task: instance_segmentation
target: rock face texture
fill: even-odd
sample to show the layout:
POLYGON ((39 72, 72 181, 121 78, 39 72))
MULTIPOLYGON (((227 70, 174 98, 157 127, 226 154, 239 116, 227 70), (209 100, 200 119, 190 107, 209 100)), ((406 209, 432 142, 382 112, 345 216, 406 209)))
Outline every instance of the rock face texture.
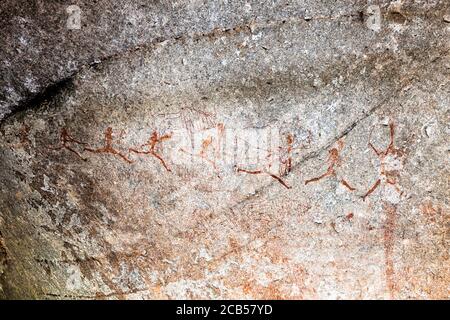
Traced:
POLYGON ((449 250, 450 61, 449 1, 269 1, 154 1, 119 1, 86 2, 2 1, 1 7, 0 157, 0 298, 93 299, 261 298, 274 299, 449 299, 450 278, 449 250))

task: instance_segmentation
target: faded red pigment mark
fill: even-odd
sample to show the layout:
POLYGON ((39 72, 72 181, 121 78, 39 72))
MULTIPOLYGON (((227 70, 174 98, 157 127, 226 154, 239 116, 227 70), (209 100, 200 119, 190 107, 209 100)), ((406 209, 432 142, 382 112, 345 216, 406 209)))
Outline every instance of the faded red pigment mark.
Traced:
POLYGON ((188 112, 189 110, 192 116, 194 114, 201 117, 203 117, 203 121, 207 123, 213 124, 211 118, 215 117, 216 115, 210 112, 199 110, 193 107, 182 107, 181 110, 183 111, 187 110, 188 112))
POLYGON ((241 173, 253 174, 252 175, 264 174, 268 175, 277 181, 285 187, 285 188, 290 189, 292 188, 286 183, 278 176, 269 172, 262 170, 248 170, 240 168, 236 168, 236 172, 241 173))
POLYGON ((382 180, 378 179, 377 180, 372 186, 366 193, 363 197, 364 202, 365 201, 367 197, 375 191, 379 185, 380 185, 381 181, 382 180))
MULTIPOLYGON (((310 130, 306 130, 308 131, 308 136, 305 143, 303 143, 296 147, 294 147, 295 138, 293 134, 289 133, 286 136, 286 146, 279 146, 280 152, 280 159, 279 161, 281 164, 279 171, 279 175, 282 176, 289 174, 293 168, 293 156, 294 151, 299 150, 306 147, 306 145, 310 145, 312 138, 312 134, 310 130)), ((271 150, 269 153, 269 157, 273 156, 271 150)))
POLYGON ((129 151, 138 154, 150 155, 158 159, 166 170, 166 171, 171 172, 171 170, 167 165, 165 161, 161 155, 157 153, 157 145, 171 138, 171 134, 167 134, 160 136, 158 136, 158 134, 155 130, 151 135, 148 141, 144 144, 139 147, 143 148, 141 147, 147 147, 146 151, 142 150, 138 150, 133 148, 129 148, 129 151))
POLYGON ((48 147, 49 149, 54 150, 60 150, 65 149, 75 154, 80 158, 85 161, 86 161, 78 151, 74 149, 72 145, 79 145, 83 146, 84 149, 86 145, 86 143, 76 139, 71 136, 66 128, 62 128, 59 137, 60 145, 56 147, 48 147))
POLYGON ((221 143, 223 143, 225 136, 225 127, 222 123, 218 123, 216 127, 217 131, 217 143, 213 144, 214 140, 212 136, 208 137, 207 139, 203 140, 200 153, 199 154, 200 157, 208 162, 210 162, 214 168, 215 169, 217 170, 216 163, 215 159, 220 158, 221 148, 221 143), (209 159, 207 155, 208 149, 212 149, 214 156, 214 160, 209 159))
POLYGON ((101 154, 99 153, 107 153, 112 154, 118 156, 128 163, 132 163, 133 161, 129 159, 123 154, 119 151, 114 148, 113 145, 113 129, 110 127, 108 127, 105 132, 104 135, 104 146, 101 148, 95 149, 87 147, 84 148, 84 150, 89 152, 101 154))
MULTIPOLYGON (((324 178, 332 176, 336 176, 336 167, 340 166, 341 162, 340 156, 339 155, 342 150, 344 146, 344 145, 343 141, 339 140, 338 143, 337 147, 335 147, 330 150, 329 151, 329 155, 327 160, 328 164, 328 167, 325 173, 317 177, 312 178, 305 181, 305 185, 309 184, 310 183, 319 181, 324 178)), ((357 190, 349 184, 345 179, 341 179, 340 181, 348 190, 352 191, 357 190)))
POLYGON ((212 137, 208 137, 202 141, 202 144, 200 152, 198 154, 194 154, 187 151, 182 148, 178 149, 182 152, 191 156, 195 157, 200 158, 205 161, 212 165, 213 169, 216 171, 217 171, 217 167, 215 161, 210 159, 206 156, 206 151, 213 141, 213 139, 212 137))
POLYGON ((281 175, 285 175, 291 172, 292 170, 292 155, 291 155, 293 148, 294 138, 292 134, 288 134, 286 138, 287 146, 287 151, 286 149, 287 155, 287 159, 285 160, 281 160, 281 164, 285 165, 284 170, 281 174, 280 172, 281 175))
POLYGON ((200 158, 205 161, 209 163, 213 168, 219 178, 221 178, 217 167, 216 160, 218 158, 220 158, 220 150, 221 152, 220 145, 221 141, 223 141, 224 137, 225 127, 222 123, 218 123, 216 127, 217 131, 217 142, 214 142, 213 136, 209 136, 202 141, 200 152, 197 154, 193 154, 181 148, 180 151, 191 156, 200 158), (208 151, 212 149, 213 159, 208 158, 208 151))
POLYGON ((396 287, 394 276, 395 270, 394 271, 393 253, 394 245, 394 241, 396 222, 396 207, 389 204, 385 204, 385 208, 386 216, 384 227, 384 239, 385 261, 385 269, 386 285, 389 291, 391 299, 394 298, 396 287))
POLYGON ((312 178, 305 181, 305 185, 309 184, 310 183, 319 181, 324 178, 326 177, 335 175, 335 166, 339 164, 340 161, 339 154, 342 148, 342 143, 340 143, 337 148, 333 148, 329 151, 329 155, 327 161, 329 164, 326 172, 323 174, 317 177, 312 178))
POLYGON ((331 222, 330 224, 333 230, 337 233, 339 233, 336 227, 336 223, 335 222, 331 222))
POLYGON ((212 165, 214 169, 217 169, 216 164, 214 160, 210 160, 207 155, 208 148, 212 145, 213 141, 213 137, 211 136, 210 136, 202 141, 201 149, 199 153, 200 158, 201 158, 208 162, 212 165))
POLYGON ((164 113, 156 114, 156 116, 161 117, 170 117, 173 119, 179 119, 192 139, 194 132, 195 122, 199 121, 205 125, 201 129, 208 129, 214 127, 214 119, 216 116, 215 114, 197 109, 193 107, 182 107, 180 112, 168 113, 170 114, 164 113))
POLYGON ((369 140, 368 145, 378 157, 380 162, 380 168, 379 177, 376 181, 366 193, 363 197, 364 202, 367 197, 373 193, 380 185, 382 181, 381 177, 384 177, 387 183, 395 187, 395 188, 399 194, 404 193, 398 188, 396 180, 399 174, 395 171, 386 171, 386 164, 385 160, 387 156, 391 155, 397 157, 403 155, 402 151, 400 149, 396 149, 394 145, 395 127, 394 123, 390 121, 389 126, 390 132, 389 136, 390 136, 389 144, 385 150, 381 151, 375 148, 371 142, 371 138, 373 127, 369 135, 369 140))
POLYGON ((351 191, 355 191, 356 189, 354 187, 350 186, 348 182, 346 180, 342 179, 341 180, 342 185, 344 185, 347 189, 351 191))
POLYGON ((225 125, 222 123, 218 123, 216 129, 217 127, 218 137, 218 147, 216 151, 216 156, 220 156, 220 153, 223 152, 223 149, 219 147, 222 145, 223 145, 225 138, 225 125))
POLYGON ((435 220, 436 222, 436 217, 440 214, 442 210, 438 207, 436 208, 434 207, 432 202, 430 201, 425 201, 425 202, 421 204, 420 208, 423 215, 428 219, 429 219, 434 222, 435 220))

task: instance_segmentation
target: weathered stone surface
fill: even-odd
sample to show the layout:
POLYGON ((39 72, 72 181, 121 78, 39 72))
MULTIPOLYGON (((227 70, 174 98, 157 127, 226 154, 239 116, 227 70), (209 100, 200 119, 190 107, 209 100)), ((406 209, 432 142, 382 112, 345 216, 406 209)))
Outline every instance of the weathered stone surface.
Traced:
MULTIPOLYGON (((4 111, 34 96, 21 86, 27 84, 26 72, 32 72, 39 99, 3 120, 0 126, 0 297, 7 298, 400 298, 448 298, 449 148, 450 59, 449 24, 444 21, 450 5, 444 1, 385 2, 375 7, 368 1, 341 1, 330 6, 326 1, 277 2, 273 4, 232 2, 220 5, 206 2, 157 3, 149 7, 128 8, 129 1, 114 5, 99 1, 97 6, 81 7, 87 17, 78 33, 68 33, 59 21, 59 34, 50 27, 50 16, 30 18, 27 23, 47 28, 45 33, 36 28, 23 35, 28 43, 26 56, 40 61, 34 65, 19 57, 12 58, 19 45, 8 39, 0 57, 9 63, 3 81, 4 111), (40 90, 76 72, 47 97, 40 90), (89 66, 90 59, 98 59, 102 62, 89 66), (123 21, 133 18, 128 30, 123 21), (76 61, 76 69, 63 64, 76 61), (44 40, 55 41, 55 49, 44 40), (274 134, 265 142, 266 133, 274 134)), ((17 3, 9 12, 9 20, 36 12, 17 3)), ((9 27, 5 39, 17 37, 16 26, 9 27)))
MULTIPOLYGON (((84 1, 3 0, 0 4, 0 25, 2 32, 0 39, 0 120, 12 111, 33 105, 46 89, 50 91, 81 70, 85 66, 94 65, 111 58, 152 44, 182 37, 193 37, 197 35, 208 34, 216 30, 227 30, 239 27, 248 27, 254 24, 277 24, 292 20, 317 21, 348 17, 367 19, 367 9, 373 2, 363 0, 351 1, 335 1, 331 6, 327 0, 279 1, 198 1, 148 1, 110 0, 84 1), (81 9, 81 28, 68 30, 67 24, 72 14, 67 8, 75 3, 81 9)), ((416 30, 428 24, 429 18, 445 20, 449 13, 444 11, 446 7, 446 1, 403 1, 401 7, 397 2, 387 1, 378 1, 387 19, 394 23, 394 27, 404 29, 400 26, 406 20, 410 23, 405 29, 416 30)), ((411 40, 417 45, 422 40, 416 38, 411 33, 411 40)), ((358 37, 345 38, 357 41, 358 37)))
POLYGON ((0 25, 2 29, 0 40, 1 73, 0 110, 0 119, 12 111, 35 103, 31 99, 36 97, 47 87, 52 88, 79 71, 84 66, 97 64, 114 56, 167 40, 211 33, 216 30, 244 27, 254 23, 278 23, 289 18, 303 19, 305 17, 322 16, 359 15, 355 10, 364 7, 364 1, 357 1, 361 7, 355 7, 353 2, 349 3, 345 1, 329 6, 327 1, 308 0, 295 2, 274 1, 249 1, 245 3, 241 1, 154 1, 140 0, 136 1, 122 0, 77 1, 5 0, 0 3, 0 25), (66 10, 72 4, 77 4, 81 11, 81 29, 66 29, 71 13, 66 10))

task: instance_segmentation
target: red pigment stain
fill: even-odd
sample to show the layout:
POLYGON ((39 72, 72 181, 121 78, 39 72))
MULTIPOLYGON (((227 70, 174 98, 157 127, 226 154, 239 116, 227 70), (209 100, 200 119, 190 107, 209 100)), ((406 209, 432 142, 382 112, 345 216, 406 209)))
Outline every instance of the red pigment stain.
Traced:
POLYGON ((291 157, 293 142, 294 142, 294 138, 292 134, 288 134, 286 138, 287 144, 287 159, 285 160, 281 160, 281 163, 285 166, 283 174, 287 174, 291 172, 292 170, 292 155, 291 157))
POLYGON ((337 149, 333 147, 329 152, 328 160, 329 164, 327 171, 323 174, 317 177, 312 178, 305 181, 305 185, 306 185, 312 182, 316 182, 326 177, 335 175, 335 170, 334 168, 337 163, 339 160, 339 154, 337 149))
POLYGON ((395 291, 396 287, 394 276, 394 266, 393 257, 394 241, 396 222, 397 215, 395 206, 385 204, 385 208, 386 216, 384 227, 384 239, 385 261, 385 269, 386 285, 390 295, 391 299, 394 298, 395 291))
POLYGON ((158 159, 166 170, 166 171, 171 172, 170 168, 167 165, 165 161, 160 154, 157 153, 156 149, 158 144, 162 142, 171 138, 171 134, 167 134, 160 136, 158 136, 158 134, 155 130, 151 135, 148 141, 144 144, 139 147, 143 148, 141 147, 147 147, 147 150, 138 150, 133 148, 129 148, 129 151, 138 154, 150 155, 158 159))
MULTIPOLYGON (((369 140, 368 144, 369 146, 379 158, 381 164, 380 171, 379 175, 386 177, 386 182, 391 185, 393 185, 398 193, 402 194, 401 190, 397 186, 395 177, 399 174, 395 172, 390 172, 386 171, 385 164, 385 158, 389 155, 395 155, 397 156, 403 154, 400 150, 395 148, 394 143, 395 130, 395 126, 393 122, 389 123, 390 132, 389 136, 390 138, 388 147, 383 151, 379 150, 370 142, 373 129, 371 131, 369 135, 369 140)), ((363 197, 364 202, 367 197, 375 191, 379 187, 381 183, 381 179, 379 177, 376 182, 372 186, 366 193, 363 197)))
POLYGON ((268 172, 261 170, 248 170, 240 168, 236 168, 236 171, 239 173, 244 173, 256 175, 259 174, 266 174, 268 175, 277 181, 285 187, 285 188, 290 189, 291 187, 286 183, 278 176, 268 172))
MULTIPOLYGON (((199 153, 193 154, 181 148, 180 151, 191 156, 200 158, 210 164, 213 168, 218 178, 221 178, 219 172, 218 167, 217 169, 216 159, 221 157, 220 153, 221 151, 220 143, 225 137, 225 127, 222 123, 218 123, 216 127, 217 131, 217 141, 212 137, 214 136, 209 136, 203 140, 201 145, 201 149, 199 153), (211 151, 212 155, 212 160, 208 155, 208 151, 211 151)), ((237 140, 234 142, 237 143, 237 140)))
MULTIPOLYGON (((309 184, 310 183, 319 181, 324 178, 332 176, 336 176, 336 172, 335 167, 340 166, 341 160, 339 155, 342 150, 344 146, 344 142, 340 140, 337 142, 338 146, 329 150, 329 153, 327 161, 328 163, 328 167, 325 173, 317 177, 312 178, 305 181, 305 185, 309 184)), ((357 190, 349 184, 345 179, 341 179, 341 183, 350 191, 352 191, 357 190)))
POLYGON ((74 149, 72 145, 81 145, 85 148, 86 143, 76 139, 71 136, 66 128, 62 128, 60 134, 59 141, 60 139, 60 145, 56 147, 48 147, 49 149, 54 150, 60 150, 65 149, 75 154, 80 158, 83 160, 85 160, 78 151, 74 149))
POLYGON ((132 163, 133 161, 129 159, 123 154, 119 151, 114 148, 113 145, 113 129, 110 127, 108 127, 105 132, 104 135, 104 146, 101 148, 95 149, 87 147, 84 148, 84 150, 89 152, 96 153, 100 154, 101 153, 113 154, 119 157, 128 163, 132 163))
POLYGON ((365 201, 366 198, 376 190, 379 185, 380 185, 381 181, 379 178, 374 184, 366 193, 363 197, 363 201, 365 201))
POLYGON ((217 173, 217 177, 220 177, 215 161, 208 158, 207 154, 207 150, 213 141, 213 140, 212 136, 203 140, 200 152, 197 154, 193 154, 181 148, 180 151, 191 156, 193 156, 201 159, 205 161, 210 164, 216 172, 217 173))
POLYGON ((355 191, 356 189, 354 187, 350 186, 350 185, 346 180, 342 179, 341 182, 347 189, 351 191, 355 191))
POLYGON ((210 136, 209 137, 203 140, 202 142, 201 151, 200 149, 199 157, 211 164, 216 171, 217 169, 216 164, 214 160, 209 159, 207 155, 207 152, 210 146, 213 148, 212 144, 213 142, 213 138, 214 137, 210 136))
POLYGON ((433 205, 431 201, 427 201, 423 203, 420 208, 422 213, 423 214, 432 221, 434 221, 436 220, 436 216, 440 213, 440 208, 437 208, 433 207, 433 205))

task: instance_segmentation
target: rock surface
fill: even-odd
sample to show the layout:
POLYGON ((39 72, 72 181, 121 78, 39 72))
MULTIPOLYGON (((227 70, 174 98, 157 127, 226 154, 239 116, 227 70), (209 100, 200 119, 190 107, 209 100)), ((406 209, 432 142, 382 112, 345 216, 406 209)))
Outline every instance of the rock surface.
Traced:
POLYGON ((175 2, 97 1, 95 5, 80 4, 82 29, 66 30, 66 4, 35 1, 35 6, 5 0, 2 5, 2 99, 0 113, 6 115, 0 125, 0 298, 99 299, 213 298, 330 299, 394 298, 444 299, 449 297, 449 214, 450 26, 445 20, 450 8, 448 1, 348 1, 249 2, 183 1, 175 2))

